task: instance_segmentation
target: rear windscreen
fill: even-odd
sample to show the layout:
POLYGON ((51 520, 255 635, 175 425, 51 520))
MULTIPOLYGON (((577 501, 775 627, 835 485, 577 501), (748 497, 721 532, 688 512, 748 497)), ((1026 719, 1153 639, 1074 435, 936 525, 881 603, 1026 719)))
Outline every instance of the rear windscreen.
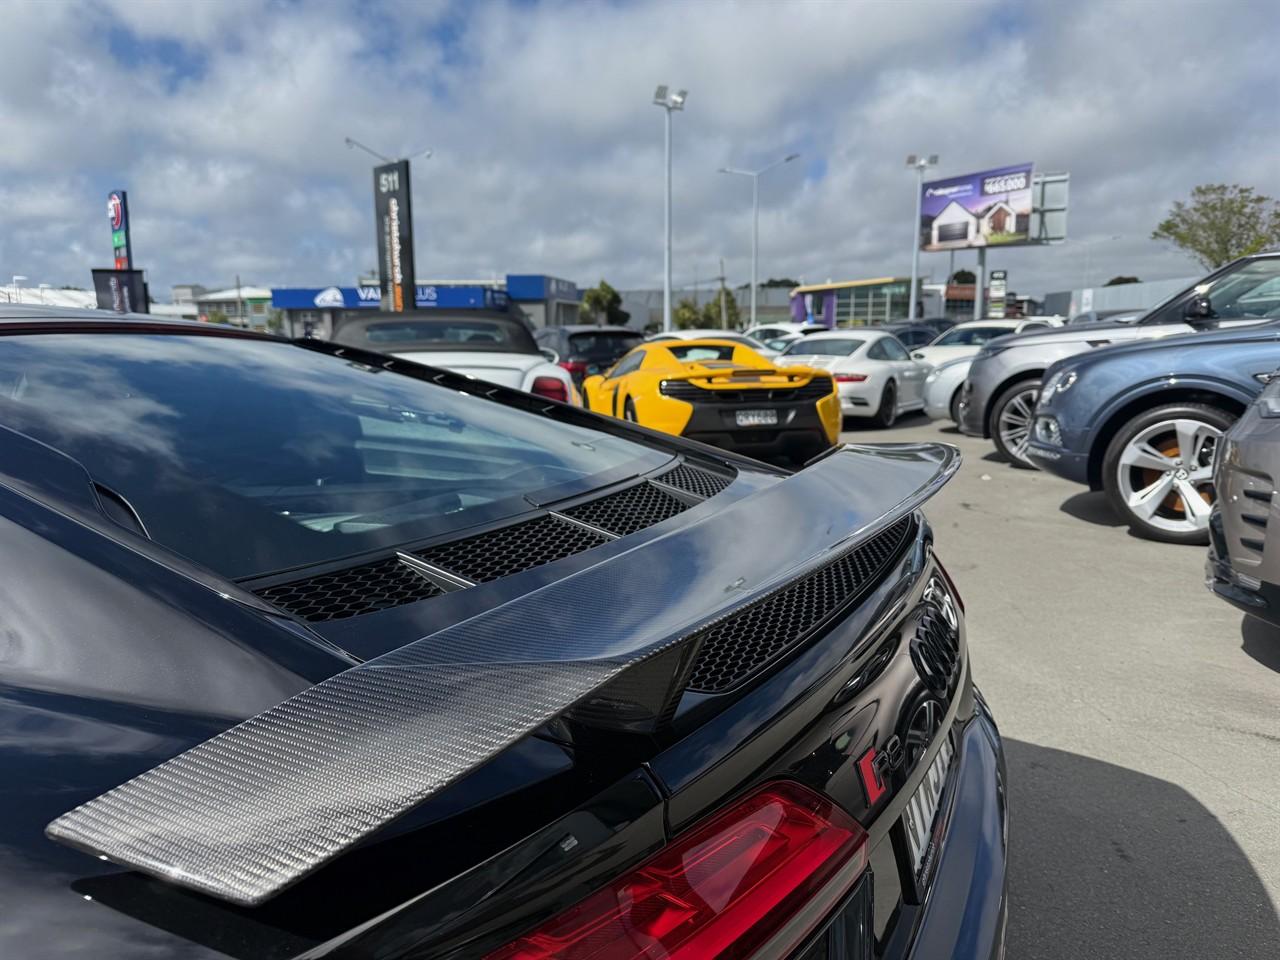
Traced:
POLYGON ((734 357, 735 346, 666 344, 667 349, 681 362, 694 362, 710 360, 732 361, 734 357))
POLYGON ((589 332, 570 334, 569 339, 569 353, 571 359, 600 363, 610 363, 644 341, 641 334, 618 332, 589 332))
POLYGON ((376 321, 356 320, 341 326, 334 337, 335 342, 385 353, 446 350, 453 351, 479 350, 524 353, 537 353, 538 349, 532 335, 524 325, 517 321, 481 318, 414 318, 376 321))
POLYGON ((528 497, 569 484, 592 484, 599 474, 661 465, 670 456, 592 429, 558 421, 387 370, 277 341, 208 336, 68 333, 0 336, 0 422, 77 460, 93 479, 130 503, 150 538, 230 578, 242 578, 341 558, 529 511, 528 497))

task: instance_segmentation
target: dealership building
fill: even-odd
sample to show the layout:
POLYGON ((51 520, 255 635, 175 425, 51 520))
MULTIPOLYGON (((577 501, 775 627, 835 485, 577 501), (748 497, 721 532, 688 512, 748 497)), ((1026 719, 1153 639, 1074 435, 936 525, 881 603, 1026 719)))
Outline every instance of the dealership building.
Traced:
MULTIPOLYGON (((539 274, 506 275, 505 281, 489 280, 437 281, 416 284, 415 308, 422 310, 439 310, 455 315, 487 313, 522 316, 534 327, 577 323, 582 293, 572 281, 539 274)), ((332 336, 336 325, 349 316, 367 315, 381 307, 381 289, 375 284, 361 284, 356 286, 300 287, 271 288, 271 307, 281 313, 286 332, 294 336, 313 336, 326 339, 332 336)))

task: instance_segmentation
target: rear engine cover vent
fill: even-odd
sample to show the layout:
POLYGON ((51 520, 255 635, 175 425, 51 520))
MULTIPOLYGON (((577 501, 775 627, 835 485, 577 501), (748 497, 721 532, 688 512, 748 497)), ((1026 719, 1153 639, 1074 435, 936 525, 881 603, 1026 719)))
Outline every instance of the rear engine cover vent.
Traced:
POLYGON ((688 504, 651 483, 644 481, 619 492, 602 497, 563 511, 564 515, 621 536, 629 535, 688 510, 688 504))
POLYGON ((424 560, 475 583, 492 581, 579 553, 611 541, 607 537, 571 523, 548 515, 459 540, 443 543, 415 553, 424 560))
POLYGON ((655 478, 659 482, 706 499, 713 497, 725 489, 731 482, 731 478, 683 463, 673 469, 655 478))
POLYGON ((318 622, 342 619, 441 595, 443 590, 393 558, 262 589, 257 592, 260 597, 304 620, 318 622))
POLYGON ((722 694, 748 681, 775 660, 789 652, 874 586, 899 556, 915 525, 910 515, 822 567, 700 633, 701 648, 686 689, 699 693, 722 694))

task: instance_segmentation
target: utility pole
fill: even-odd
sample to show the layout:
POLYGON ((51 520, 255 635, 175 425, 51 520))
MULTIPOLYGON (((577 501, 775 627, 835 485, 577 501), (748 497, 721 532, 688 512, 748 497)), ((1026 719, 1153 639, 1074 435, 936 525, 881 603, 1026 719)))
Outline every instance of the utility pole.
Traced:
POLYGON ((727 329, 727 318, 725 296, 725 285, 724 262, 722 257, 720 260, 720 274, 719 278, 720 284, 720 325, 721 329, 727 329))
POLYGON ((672 206, 672 147, 671 143, 672 127, 672 111, 683 110, 688 91, 682 89, 671 94, 668 86, 664 84, 657 87, 654 96, 653 103, 663 108, 665 117, 665 162, 664 227, 665 238, 664 247, 663 331, 670 331, 672 327, 672 293, 671 276, 672 242, 671 212, 672 206))
POLYGON ((914 321, 917 316, 920 236, 921 211, 924 173, 929 167, 938 165, 938 155, 911 154, 907 157, 906 165, 915 169, 917 176, 914 206, 915 210, 912 228, 912 253, 909 298, 908 321, 914 321))
POLYGON ((751 278, 750 287, 750 328, 757 325, 758 254, 759 187, 759 176, 796 159, 801 155, 793 153, 758 170, 745 170, 734 168, 721 168, 717 172, 748 177, 752 180, 752 207, 753 213, 751 278))
POLYGON ((242 297, 240 276, 237 272, 236 278, 237 304, 238 315, 242 322, 242 325, 247 326, 247 320, 245 313, 244 302, 242 297))

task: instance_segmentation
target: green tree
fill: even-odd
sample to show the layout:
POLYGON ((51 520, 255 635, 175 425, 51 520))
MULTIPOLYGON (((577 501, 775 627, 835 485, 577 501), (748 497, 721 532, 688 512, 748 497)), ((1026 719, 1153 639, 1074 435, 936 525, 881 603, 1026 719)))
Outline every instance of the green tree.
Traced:
POLYGON ((1257 193, 1250 187, 1221 184, 1204 184, 1193 188, 1189 202, 1175 201, 1169 214, 1152 233, 1152 239, 1168 241, 1197 259, 1206 269, 1215 269, 1239 257, 1254 253, 1280 241, 1280 204, 1271 198, 1257 193))
POLYGON ((740 322, 740 313, 736 298, 732 290, 725 286, 714 292, 715 296, 707 301, 702 307, 701 316, 701 327, 712 328, 737 329, 740 322), (721 319, 721 294, 724 299, 724 324, 721 319))
POLYGON ((682 298, 677 303, 673 311, 672 318, 673 325, 678 329, 693 329, 702 325, 702 315, 695 301, 690 298, 682 298))
POLYGON ((760 284, 761 288, 782 288, 791 289, 801 284, 797 281, 789 278, 771 278, 760 284))
POLYGON ((953 274, 949 282, 956 285, 972 285, 976 283, 976 276, 974 272, 966 269, 960 269, 953 274))
POLYGON ((613 325, 625 325, 631 315, 621 308, 622 300, 619 292, 602 278, 597 286, 584 291, 581 306, 581 313, 592 322, 599 323, 603 322, 613 325))
POLYGON ((228 315, 224 312, 220 310, 212 310, 208 315, 208 322, 218 324, 229 324, 230 321, 228 315))
POLYGON ((1137 283, 1141 282, 1137 276, 1119 275, 1107 281, 1103 286, 1113 286, 1137 283))

